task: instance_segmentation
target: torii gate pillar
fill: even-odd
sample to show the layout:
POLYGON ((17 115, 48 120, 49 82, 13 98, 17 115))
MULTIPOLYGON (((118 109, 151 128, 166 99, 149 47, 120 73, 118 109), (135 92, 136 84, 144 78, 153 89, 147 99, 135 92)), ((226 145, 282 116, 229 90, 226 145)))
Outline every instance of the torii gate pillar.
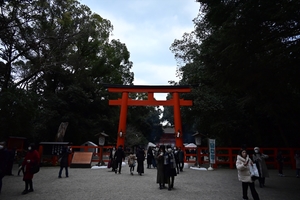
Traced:
POLYGON ((158 105, 167 106, 173 106, 174 110, 175 140, 175 145, 178 147, 183 148, 183 136, 180 110, 180 106, 192 106, 192 101, 188 100, 180 99, 179 93, 189 93, 192 89, 188 86, 158 86, 136 85, 105 85, 108 89, 109 92, 115 92, 122 93, 122 99, 113 100, 109 100, 109 105, 121 105, 119 126, 118 129, 117 146, 124 146, 125 142, 126 130, 126 126, 127 114, 128 106, 160 106, 158 105), (148 93, 148 99, 144 100, 135 100, 128 98, 130 93, 148 93), (154 93, 172 93, 172 98, 168 100, 154 100, 154 93))

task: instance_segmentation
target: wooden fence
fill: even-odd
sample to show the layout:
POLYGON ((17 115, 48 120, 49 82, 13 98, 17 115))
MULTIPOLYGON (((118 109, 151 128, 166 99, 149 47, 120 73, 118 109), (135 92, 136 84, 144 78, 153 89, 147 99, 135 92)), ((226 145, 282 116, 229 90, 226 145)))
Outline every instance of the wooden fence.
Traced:
MULTIPOLYGON (((267 167, 271 169, 278 169, 278 163, 276 158, 279 150, 281 150, 284 158, 284 166, 292 169, 296 169, 296 163, 294 157, 297 150, 300 151, 300 148, 260 148, 260 152, 262 152, 270 157, 266 160, 267 167)), ((218 147, 217 146, 215 150, 216 154, 215 164, 213 164, 213 168, 217 168, 221 166, 224 167, 228 167, 232 169, 236 167, 235 166, 236 158, 241 148, 218 147)), ((207 147, 199 147, 197 148, 189 147, 185 149, 185 163, 196 163, 200 165, 205 164, 209 164, 209 156, 207 147)), ((251 159, 254 152, 254 148, 250 147, 252 148, 247 148, 247 152, 251 159)))
MULTIPOLYGON (((261 148, 260 146, 260 151, 270 157, 265 161, 269 169, 278 169, 278 164, 276 158, 279 150, 281 150, 284 158, 284 167, 295 169, 296 165, 294 157, 297 150, 300 151, 300 148, 261 148)), ((215 158, 215 164, 212 165, 213 168, 223 167, 227 167, 234 170, 237 155, 241 148, 221 147, 216 147, 215 151, 216 153, 215 158)), ((187 163, 201 165, 205 164, 209 164, 209 156, 207 147, 187 147, 183 149, 184 153, 184 162, 187 163)), ((69 158, 71 162, 71 160, 74 152, 78 151, 89 152, 87 151, 93 152, 92 162, 96 162, 98 163, 102 161, 106 163, 108 162, 110 153, 110 149, 114 146, 72 146, 72 153, 69 158)), ((47 159, 49 163, 50 161, 53 165, 57 165, 58 156, 53 156, 47 159)), ((251 159, 254 152, 253 148, 247 148, 247 151, 251 159)))

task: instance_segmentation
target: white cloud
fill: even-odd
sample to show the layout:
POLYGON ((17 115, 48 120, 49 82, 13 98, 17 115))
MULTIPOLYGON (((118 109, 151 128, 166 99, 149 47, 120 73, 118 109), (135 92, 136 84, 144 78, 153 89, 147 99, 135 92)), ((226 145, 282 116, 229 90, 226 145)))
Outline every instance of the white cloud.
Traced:
POLYGON ((90 7, 92 11, 98 14, 104 18, 110 20, 114 28, 112 39, 118 39, 127 46, 131 56, 130 60, 134 63, 132 70, 135 75, 134 80, 134 84, 139 85, 167 85, 170 80, 178 81, 176 74, 176 61, 173 54, 169 49, 175 39, 180 39, 185 32, 190 32, 195 29, 192 20, 197 16, 199 9, 199 4, 191 0, 160 0, 152 0, 148 1, 140 0, 81 0, 81 3, 90 7))

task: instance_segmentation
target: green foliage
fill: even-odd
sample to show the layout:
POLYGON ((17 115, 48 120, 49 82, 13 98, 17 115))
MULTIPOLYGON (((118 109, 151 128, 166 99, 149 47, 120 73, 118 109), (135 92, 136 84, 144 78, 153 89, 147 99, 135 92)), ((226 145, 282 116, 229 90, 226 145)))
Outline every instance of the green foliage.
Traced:
POLYGON ((299 123, 300 118, 299 95, 299 78, 300 72, 299 68, 300 52, 299 40, 300 34, 299 24, 300 16, 299 12, 300 4, 297 0, 288 3, 281 1, 200 1, 201 8, 198 17, 194 20, 195 30, 189 34, 185 34, 181 40, 175 40, 171 48, 182 67, 178 70, 182 77, 179 83, 183 85, 189 84, 193 86, 193 93, 182 96, 194 100, 193 109, 183 108, 185 119, 196 125, 198 130, 218 139, 218 144, 223 144, 227 146, 240 146, 241 144, 271 146, 299 146, 299 138, 298 133, 300 129, 299 123))
MULTIPOLYGON (((95 134, 104 131, 109 135, 108 139, 110 143, 115 141, 119 116, 119 108, 108 106, 108 100, 118 96, 118 94, 109 94, 102 85, 103 83, 132 85, 134 74, 130 71, 133 63, 129 60, 130 54, 126 46, 118 40, 109 40, 113 27, 109 20, 103 18, 99 15, 91 12, 89 8, 75 0, 61 1, 53 1, 49 0, 35 1, 28 0, 20 1, 13 0, 1 3, 0 26, 0 94, 1 140, 9 136, 24 136, 37 142, 42 141, 54 141, 60 123, 64 121, 69 122, 64 141, 71 141, 75 144, 80 144, 88 140, 97 141, 95 134)), ((142 131, 145 136, 150 127, 145 122, 149 112, 147 107, 136 112, 145 113, 141 119, 138 114, 131 114, 131 123, 141 123, 138 131, 142 131)))

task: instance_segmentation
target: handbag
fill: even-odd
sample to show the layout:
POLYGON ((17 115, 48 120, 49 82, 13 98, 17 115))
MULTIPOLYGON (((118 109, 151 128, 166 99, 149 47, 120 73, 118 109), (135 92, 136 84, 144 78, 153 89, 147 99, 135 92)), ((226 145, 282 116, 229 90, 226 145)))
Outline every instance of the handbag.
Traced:
POLYGON ((39 172, 40 168, 39 164, 35 164, 31 166, 30 171, 32 174, 35 174, 39 172))
POLYGON ((254 181, 259 178, 259 174, 256 164, 254 163, 251 165, 249 162, 249 166, 251 177, 251 179, 254 181))
POLYGON ((108 163, 107 168, 111 168, 111 160, 109 160, 108 163))
POLYGON ((61 163, 62 158, 61 156, 58 160, 58 163, 61 163))

